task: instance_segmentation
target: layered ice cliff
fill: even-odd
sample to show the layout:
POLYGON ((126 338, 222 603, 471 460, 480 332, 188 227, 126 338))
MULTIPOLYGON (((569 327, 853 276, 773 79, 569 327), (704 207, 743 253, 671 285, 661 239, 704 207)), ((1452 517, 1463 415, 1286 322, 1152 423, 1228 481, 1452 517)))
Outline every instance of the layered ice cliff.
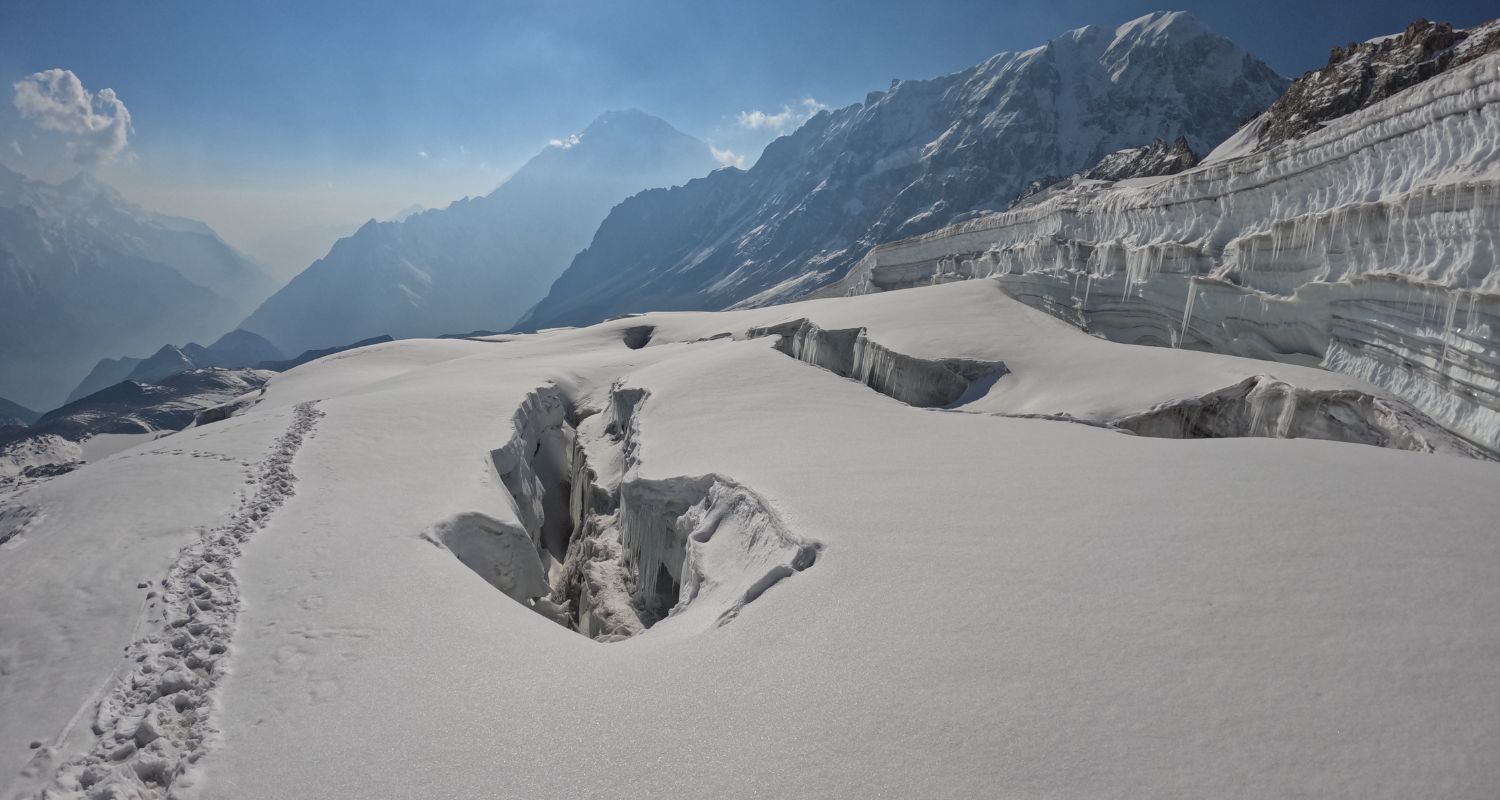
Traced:
POLYGON ((1298 138, 1263 146, 1257 139, 1268 118, 1256 119, 1196 168, 1176 176, 1109 183, 1083 182, 1011 210, 877 248, 861 261, 836 291, 856 294, 993 275, 1015 297, 1113 340, 1201 349, 1325 367, 1368 380, 1402 398, 1446 427, 1491 452, 1500 451, 1500 275, 1497 264, 1500 206, 1500 55, 1484 55, 1466 62, 1469 47, 1488 47, 1493 22, 1454 44, 1448 61, 1460 65, 1298 138))

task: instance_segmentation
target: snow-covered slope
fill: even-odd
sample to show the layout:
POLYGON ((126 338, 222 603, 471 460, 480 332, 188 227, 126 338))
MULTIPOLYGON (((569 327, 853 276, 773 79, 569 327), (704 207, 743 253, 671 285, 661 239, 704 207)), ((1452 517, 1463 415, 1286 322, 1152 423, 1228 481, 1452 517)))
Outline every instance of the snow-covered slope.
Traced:
MULTIPOLYGON (((1490 452, 1500 451, 1500 121, 1500 56, 1485 55, 1340 118, 1300 138, 1260 147, 1255 143, 1266 118, 1257 119, 1198 168, 1162 180, 1079 184, 1023 207, 876 249, 852 272, 838 291, 867 292, 979 276, 995 276, 1015 297, 1116 340, 1204 349, 1326 367, 1374 382, 1490 452)), ((1498 25, 1493 22, 1455 44, 1449 63, 1465 61, 1467 46, 1486 47, 1498 25)), ((1322 72, 1302 79, 1323 85, 1322 72)))
POLYGON ((622 312, 664 309, 706 309, 785 302, 835 281, 874 244, 929 231, 979 212, 1005 209, 1032 179, 1073 174, 1115 150, 1183 137, 1204 153, 1277 98, 1287 83, 1264 64, 1182 12, 1151 14, 1113 29, 1086 26, 1025 52, 1005 52, 962 72, 929 80, 898 81, 859 104, 817 115, 792 134, 773 142, 749 171, 725 169, 675 190, 642 193, 616 208, 542 302, 523 319, 522 328, 591 323, 622 312))
POLYGON ((263 361, 257 364, 257 368, 275 371, 284 371, 314 360, 350 350, 390 341, 394 338, 385 334, 344 345, 305 351, 291 358, 273 361, 263 361))
POLYGON ((337 346, 383 334, 401 338, 479 329, 504 330, 542 296, 616 203, 643 189, 676 184, 706 173, 717 165, 708 146, 655 117, 633 110, 606 113, 578 134, 545 148, 491 194, 388 222, 368 222, 291 281, 245 320, 240 327, 264 335, 286 353, 337 346))
POLYGON ((122 351, 147 352, 165 342, 217 336, 272 291, 271 279, 200 222, 156 214, 134 206, 86 172, 58 186, 33 180, 0 166, 0 393, 33 407, 56 407, 98 360, 122 351))
POLYGON ((151 383, 127 380, 88 395, 40 416, 24 429, 0 433, 0 483, 32 477, 49 477, 191 425, 202 411, 228 403, 261 387, 273 372, 253 369, 200 368, 181 371, 151 383))
MULTIPOLYGON (((22 795, 51 784, 57 797, 85 792, 161 797, 1491 797, 1499 779, 1500 542, 1495 464, 1349 443, 1134 435, 1106 424, 1214 395, 1241 382, 1340 399, 1264 406, 1214 436, 1284 431, 1253 416, 1337 434, 1354 430, 1358 410, 1401 403, 1358 380, 1322 370, 1095 339, 1005 296, 992 281, 720 313, 639 315, 584 329, 470 340, 407 340, 337 354, 272 378, 259 404, 224 421, 188 430, 30 487, 0 501, 0 780, 22 795)), ((1371 413, 1364 420, 1391 432, 1423 433, 1421 419, 1371 413)))

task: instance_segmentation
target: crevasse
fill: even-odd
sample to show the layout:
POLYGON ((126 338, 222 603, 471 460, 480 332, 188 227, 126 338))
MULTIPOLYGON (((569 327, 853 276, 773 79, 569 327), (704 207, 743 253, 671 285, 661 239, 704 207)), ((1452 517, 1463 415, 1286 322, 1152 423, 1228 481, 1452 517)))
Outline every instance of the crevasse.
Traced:
POLYGON ((618 641, 638 634, 669 616, 684 618, 677 630, 695 630, 727 622, 776 582, 813 564, 822 545, 789 532, 756 493, 719 474, 650 479, 638 475, 640 436, 637 412, 649 395, 644 389, 615 385, 602 413, 581 413, 558 387, 544 387, 527 394, 513 418, 514 436, 489 457, 511 500, 520 526, 478 513, 460 514, 436 524, 423 537, 444 548, 497 589, 548 618, 600 641, 618 641))

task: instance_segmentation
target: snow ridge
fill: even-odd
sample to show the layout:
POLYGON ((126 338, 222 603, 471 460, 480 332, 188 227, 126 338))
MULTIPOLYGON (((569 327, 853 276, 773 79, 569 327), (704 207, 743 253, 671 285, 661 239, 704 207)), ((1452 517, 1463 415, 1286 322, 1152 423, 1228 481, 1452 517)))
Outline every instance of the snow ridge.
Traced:
MULTIPOLYGON (((146 593, 148 631, 127 647, 125 657, 133 666, 116 681, 113 673, 99 702, 92 727, 97 739, 87 755, 61 766, 51 785, 41 792, 41 798, 119 797, 144 798, 174 797, 193 784, 192 770, 219 733, 210 720, 215 706, 214 690, 225 671, 225 661, 240 605, 240 590, 232 570, 242 544, 267 524, 272 513, 295 493, 291 462, 324 413, 311 401, 295 407, 292 424, 245 482, 253 486, 229 520, 182 549, 158 592, 146 593)), ((54 739, 32 762, 40 767, 67 738, 87 706, 54 739)))

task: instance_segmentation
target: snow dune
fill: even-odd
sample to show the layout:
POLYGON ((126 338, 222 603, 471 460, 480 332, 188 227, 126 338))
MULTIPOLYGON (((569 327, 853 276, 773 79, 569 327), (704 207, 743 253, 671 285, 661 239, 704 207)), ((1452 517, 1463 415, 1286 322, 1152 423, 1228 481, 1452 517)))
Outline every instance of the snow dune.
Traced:
POLYGON ((1 750, 9 792, 80 796, 78 760, 109 736, 67 723, 117 669, 156 618, 133 581, 165 579, 206 530, 226 525, 308 403, 323 414, 288 464, 296 486, 231 562, 237 599, 225 658, 189 679, 208 699, 203 757, 143 772, 129 756, 95 782, 160 798, 165 774, 179 797, 542 797, 1405 796, 1492 797, 1500 783, 1500 628, 1497 466, 1478 460, 1327 441, 1249 437, 1188 440, 1132 435, 1107 423, 1270 374, 1291 387, 1395 399, 1356 379, 1299 366, 1101 341, 1010 299, 988 280, 734 312, 655 314, 525 336, 394 342, 315 361, 272 379, 261 403, 225 421, 175 434, 0 499, 25 528, 0 547, 1 750), (903 369, 839 370, 766 330, 802 320, 824 331, 859 330, 903 369), (922 408, 893 398, 930 364, 956 360, 1006 365, 949 407, 922 408), (561 586, 597 587, 605 644, 553 619, 588 615, 561 586), (463 556, 489 530, 518 566, 463 556), (474 563, 502 569, 511 591, 481 576, 474 563))

